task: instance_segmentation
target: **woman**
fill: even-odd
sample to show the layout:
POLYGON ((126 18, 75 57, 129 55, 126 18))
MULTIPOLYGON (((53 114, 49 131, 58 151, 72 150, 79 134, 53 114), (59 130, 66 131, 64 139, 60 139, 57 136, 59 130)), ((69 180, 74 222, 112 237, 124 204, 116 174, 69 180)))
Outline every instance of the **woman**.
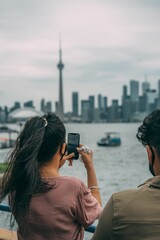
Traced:
POLYGON ((75 177, 61 176, 59 172, 60 167, 62 167, 66 160, 69 160, 69 165, 72 165, 73 153, 66 155, 66 149, 67 147, 65 142, 66 132, 64 125, 56 115, 50 113, 41 117, 37 116, 27 121, 17 140, 16 145, 9 158, 9 163, 3 181, 3 191, 0 200, 2 201, 9 193, 12 212, 18 225, 17 235, 19 240, 51 240, 62 239, 69 240, 74 239, 79 240, 83 239, 84 232, 84 228, 93 223, 99 216, 101 212, 101 199, 92 160, 92 152, 86 153, 80 150, 80 148, 77 149, 81 155, 87 172, 88 182, 88 189, 85 184, 75 177))

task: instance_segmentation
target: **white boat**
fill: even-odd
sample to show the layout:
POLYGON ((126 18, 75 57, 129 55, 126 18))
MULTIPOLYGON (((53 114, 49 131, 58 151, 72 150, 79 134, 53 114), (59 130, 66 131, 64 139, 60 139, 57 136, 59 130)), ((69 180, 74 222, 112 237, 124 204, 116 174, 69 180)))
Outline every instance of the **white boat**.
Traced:
POLYGON ((121 142, 120 133, 116 132, 106 132, 105 135, 106 136, 102 138, 97 142, 98 146, 105 146, 109 147, 112 146, 110 147, 120 146, 121 144, 121 142))

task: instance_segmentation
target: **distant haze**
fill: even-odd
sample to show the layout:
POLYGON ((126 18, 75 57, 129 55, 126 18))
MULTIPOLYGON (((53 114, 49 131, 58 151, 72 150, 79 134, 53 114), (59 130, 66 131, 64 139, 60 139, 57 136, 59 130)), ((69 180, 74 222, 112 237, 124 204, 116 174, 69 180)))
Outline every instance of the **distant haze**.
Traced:
POLYGON ((63 72, 64 94, 64 102, 65 112, 71 110, 71 93, 78 90, 80 99, 87 99, 90 94, 96 96, 100 93, 109 98, 109 102, 116 98, 121 99, 122 91, 122 86, 125 84, 129 86, 129 79, 135 79, 143 82, 146 75, 151 84, 151 88, 157 88, 157 82, 160 77, 160 0, 81 0, 79 1, 73 0, 0 0, 0 106, 8 105, 12 106, 15 100, 22 102, 33 99, 38 109, 41 98, 54 102, 58 100, 58 88, 59 78, 57 66, 58 60, 59 37, 61 36, 62 44, 62 58, 65 65, 63 72))

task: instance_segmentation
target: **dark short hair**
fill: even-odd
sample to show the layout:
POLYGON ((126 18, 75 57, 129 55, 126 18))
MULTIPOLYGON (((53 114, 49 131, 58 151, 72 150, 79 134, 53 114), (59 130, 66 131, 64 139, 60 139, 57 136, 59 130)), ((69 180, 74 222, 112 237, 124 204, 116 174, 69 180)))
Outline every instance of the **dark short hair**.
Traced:
POLYGON ((142 124, 138 129, 137 133, 136 135, 138 139, 143 145, 144 146, 148 145, 154 147, 159 157, 160 157, 160 110, 158 109, 157 109, 145 117, 142 124))

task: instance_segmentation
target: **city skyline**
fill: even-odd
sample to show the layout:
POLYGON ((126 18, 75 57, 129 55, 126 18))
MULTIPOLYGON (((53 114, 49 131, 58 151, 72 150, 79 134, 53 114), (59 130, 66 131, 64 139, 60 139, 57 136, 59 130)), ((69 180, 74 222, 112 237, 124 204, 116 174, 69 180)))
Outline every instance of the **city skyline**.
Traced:
MULTIPOLYGON (((121 99, 116 98, 116 96, 111 99, 109 103, 108 98, 108 96, 101 93, 100 93, 93 95, 88 93, 87 97, 85 99, 80 97, 80 92, 76 91, 71 92, 71 96, 70 111, 65 111, 64 114, 71 113, 73 113, 73 116, 77 116, 77 114, 81 115, 81 102, 84 101, 89 101, 90 98, 94 97, 94 106, 95 108, 99 108, 103 104, 101 98, 105 98, 104 99, 106 106, 105 108, 110 107, 111 107, 112 103, 116 100, 119 106, 122 106, 124 97, 130 97, 132 102, 136 102, 140 100, 140 99, 145 93, 154 92, 154 99, 159 98, 160 100, 160 79, 157 80, 157 88, 153 88, 150 82, 146 80, 142 81, 144 82, 139 82, 138 80, 130 79, 127 84, 123 85, 121 91, 121 99), (76 104, 77 106, 78 104, 78 110, 77 108, 76 104)), ((53 102, 48 99, 42 98, 40 100, 39 98, 38 109, 35 104, 34 99, 26 99, 22 102, 18 99, 16 99, 13 103, 12 101, 12 106, 6 106, 9 110, 13 111, 12 108, 13 107, 19 108, 28 107, 34 108, 43 112, 43 108, 46 109, 44 108, 51 109, 47 111, 52 111, 57 113, 59 116, 58 111, 58 101, 53 102), (56 106, 57 104, 57 108, 56 110, 56 106)), ((0 105, 1 108, 4 109, 5 105, 0 105)))
MULTIPOLYGON (((133 122, 142 121, 142 120, 146 114, 160 108, 160 78, 157 83, 158 87, 157 90, 152 88, 151 87, 150 82, 146 81, 142 83, 142 88, 143 90, 141 95, 139 90, 140 85, 139 81, 133 80, 129 80, 129 86, 123 84, 122 95, 122 103, 119 102, 118 99, 112 99, 112 103, 113 104, 109 105, 107 96, 103 96, 101 93, 96 96, 92 95, 88 95, 88 99, 79 99, 79 92, 72 92, 72 108, 71 112, 65 112, 63 116, 62 113, 59 109, 59 103, 56 102, 56 112, 59 117, 65 122, 83 122, 81 123, 90 122, 133 122)), ((25 102, 22 104, 17 100, 11 108, 5 107, 0 106, 0 122, 10 122, 14 121, 13 116, 16 116, 16 114, 20 121, 30 114, 41 114, 53 111, 52 108, 52 103, 43 98, 40 102, 40 111, 36 111, 39 109, 35 109, 34 101, 32 100, 25 102), (27 115, 23 115, 25 111, 31 113, 27 113, 27 115)))
MULTIPOLYGON (((107 105, 110 106, 112 105, 113 100, 118 100, 118 104, 122 106, 124 92, 124 88, 125 88, 126 96, 130 96, 131 94, 131 82, 137 82, 138 86, 136 87, 138 88, 137 93, 138 94, 137 97, 141 97, 146 91, 146 89, 156 92, 157 97, 160 97, 158 94, 160 93, 159 91, 160 89, 160 79, 157 79, 156 88, 153 88, 152 83, 147 80, 146 79, 142 82, 139 81, 134 79, 130 79, 126 85, 125 83, 122 87, 122 89, 118 90, 122 93, 120 94, 121 96, 119 100, 115 95, 109 102, 108 96, 101 93, 92 94, 88 93, 85 98, 81 98, 81 94, 79 91, 75 91, 71 92, 71 100, 69 108, 69 111, 64 111, 64 113, 72 112, 73 111, 74 113, 74 106, 73 101, 74 97, 73 96, 74 94, 78 94, 78 96, 79 102, 78 100, 79 108, 80 111, 81 107, 81 101, 88 101, 88 99, 90 96, 94 96, 95 98, 95 107, 97 108, 99 104, 99 96, 103 96, 103 97, 107 98, 107 105), (146 87, 147 85, 147 89, 146 87)), ((14 105, 16 103, 20 104, 23 109, 23 105, 26 103, 30 105, 38 110, 41 110, 42 107, 41 104, 42 101, 45 101, 45 104, 51 104, 49 108, 50 110, 51 108, 53 112, 57 112, 58 110, 58 100, 57 100, 54 102, 50 99, 44 97, 38 100, 38 105, 36 105, 34 99, 28 99, 28 98, 21 101, 17 98, 14 102, 11 103, 11 105, 2 105, 1 103, 0 107, 4 108, 6 106, 11 109, 14 105), (56 108, 57 106, 57 110, 56 108)), ((75 101, 77 102, 77 100, 75 97, 75 101)))
POLYGON ((14 0, 0 1, 1 13, 0 19, 1 27, 0 32, 1 36, 0 45, 0 98, 1 106, 7 105, 12 107, 12 103, 18 99, 22 102, 33 99, 37 108, 41 97, 53 102, 58 101, 58 94, 59 74, 57 70, 59 35, 60 33, 62 39, 63 59, 65 66, 63 77, 64 81, 64 112, 71 111, 71 93, 78 90, 81 99, 85 99, 90 95, 97 95, 100 93, 108 97, 109 104, 113 98, 121 100, 121 90, 123 85, 128 85, 129 80, 134 79, 142 83, 146 75, 153 89, 157 89, 157 81, 160 77, 160 72, 159 68, 160 64, 160 48, 159 44, 160 40, 160 17, 159 12, 160 6, 160 2, 156 0, 150 1, 146 0, 139 1, 113 0, 109 1, 99 0, 76 2, 72 0, 66 1, 54 1, 49 0, 43 1, 26 1, 14 0))

